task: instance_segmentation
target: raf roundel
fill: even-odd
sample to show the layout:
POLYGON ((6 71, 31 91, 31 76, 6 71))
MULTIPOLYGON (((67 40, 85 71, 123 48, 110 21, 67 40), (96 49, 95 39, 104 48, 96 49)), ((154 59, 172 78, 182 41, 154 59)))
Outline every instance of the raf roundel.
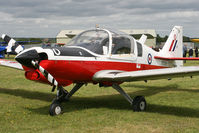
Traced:
POLYGON ((149 65, 150 64, 152 63, 152 56, 149 52, 147 60, 149 65))

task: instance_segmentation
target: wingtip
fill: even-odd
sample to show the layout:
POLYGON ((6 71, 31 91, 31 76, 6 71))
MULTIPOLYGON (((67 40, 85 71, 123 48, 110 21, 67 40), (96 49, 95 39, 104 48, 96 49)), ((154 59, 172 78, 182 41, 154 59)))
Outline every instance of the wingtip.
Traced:
POLYGON ((2 34, 2 39, 4 39, 6 35, 4 34, 2 34))

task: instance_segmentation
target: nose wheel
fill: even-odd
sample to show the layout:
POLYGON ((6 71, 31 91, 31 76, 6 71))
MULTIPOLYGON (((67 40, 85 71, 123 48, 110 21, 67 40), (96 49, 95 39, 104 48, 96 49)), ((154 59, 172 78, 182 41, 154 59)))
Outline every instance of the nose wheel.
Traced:
POLYGON ((62 113, 62 108, 59 102, 53 102, 50 106, 49 113, 51 116, 58 115, 62 113))
POLYGON ((58 87, 58 90, 56 98, 55 98, 50 106, 49 113, 52 117, 53 116, 61 114, 63 111, 61 110, 63 110, 61 106, 61 103, 64 101, 68 101, 71 96, 78 90, 82 87, 84 83, 77 83, 70 92, 67 91, 61 86, 58 87))

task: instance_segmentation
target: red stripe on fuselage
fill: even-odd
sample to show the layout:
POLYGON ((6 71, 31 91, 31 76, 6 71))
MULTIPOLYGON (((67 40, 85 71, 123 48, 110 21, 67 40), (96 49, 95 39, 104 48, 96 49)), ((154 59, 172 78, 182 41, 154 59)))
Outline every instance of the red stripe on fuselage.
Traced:
POLYGON ((134 71, 151 69, 155 69, 166 68, 162 66, 157 66, 145 64, 141 64, 141 67, 139 68, 136 67, 136 63, 120 62, 99 61, 62 61, 46 60, 42 60, 40 63, 41 66, 54 76, 54 78, 58 81, 60 85, 65 85, 67 81, 78 82, 93 82, 92 79, 93 75, 97 72, 103 70, 115 70, 130 71, 134 71))

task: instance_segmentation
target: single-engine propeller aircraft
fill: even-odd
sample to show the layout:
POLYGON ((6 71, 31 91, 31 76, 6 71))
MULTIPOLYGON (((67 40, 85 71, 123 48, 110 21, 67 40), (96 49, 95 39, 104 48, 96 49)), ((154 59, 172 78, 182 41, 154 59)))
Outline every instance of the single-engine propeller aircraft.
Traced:
POLYGON ((0 64, 3 65, 25 70, 25 77, 30 80, 47 83, 53 86, 52 91, 54 91, 57 87, 57 94, 50 107, 49 111, 50 115, 57 115, 61 113, 62 109, 60 104, 64 101, 69 99, 73 94, 85 84, 90 83, 97 84, 101 87, 106 86, 111 86, 119 92, 131 104, 133 111, 144 111, 146 108, 146 99, 142 96, 137 96, 133 99, 119 86, 124 82, 153 80, 166 78, 167 79, 179 77, 199 75, 199 67, 194 66, 184 67, 182 60, 199 60, 199 58, 183 58, 182 55, 183 49, 182 30, 182 26, 175 26, 172 30, 163 48, 158 52, 147 46, 145 44, 147 37, 143 34, 140 39, 136 40, 131 36, 122 33, 100 28, 85 31, 76 36, 66 45, 64 47, 48 48, 35 47, 24 50, 22 46, 18 44, 15 40, 4 34, 1 36, 8 44, 8 48, 12 48, 15 47, 15 51, 19 54, 15 58, 17 62, 4 60, 0 60, 0 64), (75 85, 71 91, 69 92, 62 87, 72 84, 73 82, 75 85))
POLYGON ((4 58, 5 53, 6 49, 6 46, 1 46, 0 44, 0 58, 4 58))

